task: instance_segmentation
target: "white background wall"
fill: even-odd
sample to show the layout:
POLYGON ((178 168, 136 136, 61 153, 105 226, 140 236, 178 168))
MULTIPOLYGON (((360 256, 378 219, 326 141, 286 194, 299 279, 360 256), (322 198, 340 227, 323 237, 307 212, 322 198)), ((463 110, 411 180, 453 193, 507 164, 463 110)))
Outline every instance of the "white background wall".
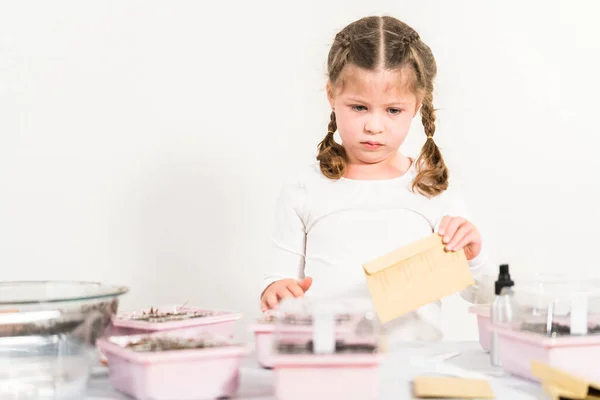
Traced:
MULTIPOLYGON (((258 316, 258 291, 263 267, 268 263, 271 214, 283 175, 313 161, 317 143, 325 135, 329 112, 324 93, 326 53, 335 33, 352 20, 370 14, 391 14, 411 24, 432 47, 439 65, 436 105, 439 109, 437 138, 456 181, 461 185, 495 263, 509 261, 516 274, 544 270, 595 274, 600 266, 597 256, 600 192, 599 130, 597 126, 600 59, 600 28, 596 20, 600 7, 595 1, 358 1, 84 1, 16 1, 0 1, 0 279, 87 279, 129 285, 132 291, 123 299, 124 308, 183 302, 243 311, 248 319, 258 316)), ((449 307, 448 338, 473 338, 477 329, 459 301, 449 307)), ((425 136, 417 119, 404 149, 415 156, 425 136)), ((239 334, 248 335, 240 324, 239 334)))

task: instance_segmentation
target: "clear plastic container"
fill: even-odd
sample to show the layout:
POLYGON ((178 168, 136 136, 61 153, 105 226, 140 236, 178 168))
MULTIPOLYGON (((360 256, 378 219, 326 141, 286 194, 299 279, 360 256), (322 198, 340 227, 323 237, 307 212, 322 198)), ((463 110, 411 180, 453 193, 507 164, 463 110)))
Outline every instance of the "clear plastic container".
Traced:
POLYGON ((600 380, 600 369, 594 367, 600 357, 600 281, 595 279, 576 279, 563 275, 540 275, 537 281, 515 286, 513 303, 515 307, 512 323, 492 325, 491 329, 498 333, 500 351, 500 358, 503 368, 507 371, 528 379, 536 380, 531 371, 531 360, 541 361, 594 381, 600 380))
POLYGON ((165 332, 143 335, 121 336, 100 339, 97 344, 108 359, 110 381, 116 389, 140 400, 177 400, 214 399, 234 396, 238 389, 241 362, 247 351, 247 347, 232 342, 230 338, 204 332, 186 330, 165 332))
POLYGON ((0 339, 0 399, 9 400, 51 399, 58 400, 79 400, 86 397, 86 390, 91 368, 91 364, 94 360, 91 348, 62 335, 60 336, 47 336, 5 337, 0 339))
MULTIPOLYGON (((560 274, 536 273, 532 274, 517 274, 516 280, 518 288, 522 288, 529 291, 554 292, 568 290, 575 290, 581 286, 582 280, 571 278, 570 279, 560 274)), ((494 299, 494 292, 493 282, 495 277, 488 273, 485 277, 485 293, 480 290, 479 294, 481 302, 469 307, 469 313, 475 314, 477 321, 479 341, 482 348, 486 352, 490 351, 491 325, 491 317, 490 313, 492 304, 494 299), (485 299, 486 303, 482 302, 485 299)), ((600 287, 600 280, 596 279, 586 280, 584 285, 591 288, 600 287)), ((511 270, 511 275, 514 275, 511 270)), ((538 303, 542 300, 537 300, 538 303)), ((537 303, 534 300, 533 304, 537 303)))
MULTIPOLYGON (((249 325, 249 329, 254 333, 255 353, 259 364, 263 367, 269 369, 274 368, 274 362, 273 358, 274 354, 274 346, 276 326, 280 312, 277 310, 268 310, 263 316, 259 318, 253 323, 249 325)), ((300 334, 305 335, 307 341, 312 339, 312 329, 304 329, 300 334)))
POLYGON ((309 398, 314 400, 335 398, 364 400, 377 399, 379 394, 379 366, 384 352, 380 332, 380 325, 370 301, 363 299, 319 299, 307 297, 286 300, 280 304, 279 312, 275 327, 275 334, 273 346, 273 361, 276 379, 276 397, 280 400, 296 400, 309 398))
POLYGON ((125 335, 133 335, 164 331, 185 330, 194 330, 200 332, 207 332, 225 336, 233 337, 236 322, 242 317, 242 313, 206 309, 195 307, 176 305, 167 305, 156 308, 152 307, 147 309, 120 313, 113 317, 110 336, 125 335))

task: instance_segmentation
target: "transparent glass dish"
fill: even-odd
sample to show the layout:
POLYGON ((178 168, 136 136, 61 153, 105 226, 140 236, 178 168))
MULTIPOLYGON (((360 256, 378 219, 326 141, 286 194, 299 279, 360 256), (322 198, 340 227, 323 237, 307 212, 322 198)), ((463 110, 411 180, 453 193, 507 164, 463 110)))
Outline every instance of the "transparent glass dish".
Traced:
POLYGON ((128 292, 128 288, 123 286, 115 286, 94 282, 64 281, 25 281, 21 282, 0 282, 0 337, 41 336, 68 334, 83 343, 94 345, 97 338, 103 335, 110 323, 112 317, 118 310, 120 296, 128 292))
POLYGON ((6 400, 52 399, 57 400, 73 400, 85 398, 87 383, 89 378, 92 359, 90 347, 72 340, 65 336, 50 336, 4 337, 0 339, 0 398, 6 400))

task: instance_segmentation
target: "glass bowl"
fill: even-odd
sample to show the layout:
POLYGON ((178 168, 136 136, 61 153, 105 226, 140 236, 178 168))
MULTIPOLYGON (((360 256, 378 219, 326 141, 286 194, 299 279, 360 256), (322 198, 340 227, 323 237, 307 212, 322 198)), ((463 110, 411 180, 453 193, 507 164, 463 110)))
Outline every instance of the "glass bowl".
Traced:
POLYGON ((63 400, 76 400, 85 398, 87 383, 89 378, 92 359, 90 348, 63 335, 46 336, 6 337, 0 338, 0 398, 8 400, 50 399, 63 400))
POLYGON ((98 338, 104 334, 118 308, 120 296, 128 292, 128 288, 124 286, 116 286, 93 282, 69 281, 22 281, 18 282, 0 282, 0 339, 8 337, 69 335, 73 339, 85 344, 93 346, 98 338))

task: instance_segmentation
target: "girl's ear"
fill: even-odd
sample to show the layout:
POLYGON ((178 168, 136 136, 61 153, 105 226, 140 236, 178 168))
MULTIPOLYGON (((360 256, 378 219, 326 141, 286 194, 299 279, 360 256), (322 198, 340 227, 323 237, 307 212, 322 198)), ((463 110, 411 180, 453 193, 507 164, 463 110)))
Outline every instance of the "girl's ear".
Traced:
POLYGON ((334 110, 334 89, 332 84, 331 81, 328 80, 326 86, 327 97, 330 104, 332 110, 334 110))
POLYGON ((422 106, 423 97, 419 96, 417 99, 415 108, 413 117, 416 117, 419 113, 422 106))

